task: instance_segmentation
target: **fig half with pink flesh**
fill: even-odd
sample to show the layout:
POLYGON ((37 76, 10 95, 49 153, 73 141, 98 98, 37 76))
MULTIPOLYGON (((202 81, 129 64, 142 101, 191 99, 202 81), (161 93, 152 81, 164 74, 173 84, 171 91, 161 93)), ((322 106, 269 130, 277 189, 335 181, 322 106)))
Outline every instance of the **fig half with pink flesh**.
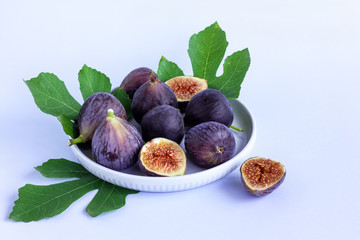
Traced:
POLYGON ((258 196, 264 196, 270 193, 280 186, 280 185, 284 180, 286 173, 285 167, 279 162, 261 157, 255 157, 247 160, 242 164, 240 169, 241 177, 242 182, 246 190, 253 195, 258 196))
POLYGON ((139 154, 139 167, 143 173, 149 176, 167 176, 167 177, 184 175, 186 168, 186 156, 183 150, 180 145, 173 141, 169 140, 165 138, 155 138, 143 145, 139 154))
POLYGON ((198 93, 206 89, 208 89, 207 81, 205 79, 189 76, 177 76, 166 81, 165 83, 172 89, 176 96, 178 103, 178 108, 182 111, 180 112, 185 112, 187 105, 192 98, 198 93))

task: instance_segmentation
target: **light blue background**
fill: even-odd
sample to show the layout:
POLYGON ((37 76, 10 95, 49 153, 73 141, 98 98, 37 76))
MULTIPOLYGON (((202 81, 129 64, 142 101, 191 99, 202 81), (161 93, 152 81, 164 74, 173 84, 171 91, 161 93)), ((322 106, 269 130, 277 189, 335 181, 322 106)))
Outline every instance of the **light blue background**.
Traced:
POLYGON ((360 100, 360 3, 354 0, 302 1, 135 1, 0 1, 0 216, 0 239, 145 239, 299 239, 348 239, 357 237, 360 224, 360 100), (36 76, 41 72, 52 72, 65 82, 72 95, 82 103, 77 80, 78 72, 84 63, 107 74, 114 86, 119 85, 126 74, 136 67, 146 66, 156 70, 161 55, 175 62, 188 74, 193 73, 187 51, 189 37, 217 20, 225 32, 229 43, 226 56, 238 50, 249 48, 252 62, 242 87, 240 99, 252 112, 257 121, 258 133, 252 156, 260 155, 282 162, 289 172, 282 186, 270 195, 259 199, 248 195, 242 187, 238 170, 212 184, 194 190, 172 193, 142 193, 128 196, 126 207, 91 219, 84 210, 96 192, 91 192, 76 202, 60 215, 52 218, 26 224, 8 220, 18 189, 27 183, 38 184, 51 184, 59 181, 42 177, 34 168, 51 158, 64 158, 76 160, 66 143, 67 139, 56 119, 43 113, 37 108, 29 91, 23 81, 36 76))

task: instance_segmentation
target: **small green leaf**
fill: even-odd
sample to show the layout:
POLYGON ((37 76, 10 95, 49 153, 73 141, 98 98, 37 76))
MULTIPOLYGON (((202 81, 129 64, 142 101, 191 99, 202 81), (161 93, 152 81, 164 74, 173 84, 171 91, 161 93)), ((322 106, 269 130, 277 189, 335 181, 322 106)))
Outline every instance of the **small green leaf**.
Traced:
POLYGON ((123 90, 117 87, 113 93, 114 96, 121 102, 125 109, 127 114, 127 119, 130 119, 131 115, 131 102, 132 102, 127 93, 123 90))
POLYGON ((40 186, 28 184, 19 189, 19 199, 15 201, 15 204, 9 218, 15 221, 21 221, 26 222, 35 221, 46 218, 52 217, 61 213, 67 209, 72 203, 87 193, 97 188, 101 180, 93 176, 89 175, 88 178, 75 180, 46 186, 40 186))
POLYGON ((89 67, 85 64, 82 69, 79 72, 78 77, 80 85, 80 90, 82 94, 84 101, 91 95, 97 92, 105 92, 110 93, 111 89, 111 85, 110 80, 105 74, 98 71, 89 67))
POLYGON ((211 81, 216 78, 216 73, 220 64, 223 59, 228 43, 226 39, 225 33, 220 27, 216 21, 215 23, 206 28, 202 31, 197 34, 192 35, 189 42, 189 47, 188 52, 191 62, 194 76, 205 79, 208 81, 211 81))
POLYGON ((184 76, 184 74, 182 70, 180 69, 176 63, 169 61, 164 57, 161 57, 158 68, 157 73, 158 77, 161 81, 165 81, 170 79, 174 77, 180 76, 184 76))
POLYGON ((67 89, 63 81, 59 80, 59 79, 56 75, 49 73, 39 73, 38 77, 25 81, 31 92, 33 96, 34 100, 36 104, 43 112, 54 116, 63 115, 72 120, 76 119, 81 106, 70 94, 67 89))
POLYGON ((86 209, 86 210, 90 216, 95 217, 102 213, 118 209, 124 206, 126 197, 129 194, 135 194, 139 192, 137 191, 128 189, 117 186, 104 181, 103 181, 97 193, 86 209))
POLYGON ((62 158, 60 159, 51 159, 44 163, 40 166, 34 168, 37 170, 44 176, 48 178, 80 178, 84 176, 86 176, 90 174, 81 164, 74 162, 62 158))
POLYGON ((73 121, 64 115, 62 114, 60 114, 57 118, 61 124, 63 128, 63 130, 66 134, 72 138, 74 138, 76 137, 74 133, 74 125, 73 121))
POLYGON ((244 50, 236 52, 226 58, 223 67, 223 74, 219 77, 211 81, 208 81, 209 88, 213 88, 218 90, 222 92, 227 98, 231 99, 235 99, 239 97, 241 86, 247 71, 250 65, 250 57, 248 49, 244 49, 244 50))

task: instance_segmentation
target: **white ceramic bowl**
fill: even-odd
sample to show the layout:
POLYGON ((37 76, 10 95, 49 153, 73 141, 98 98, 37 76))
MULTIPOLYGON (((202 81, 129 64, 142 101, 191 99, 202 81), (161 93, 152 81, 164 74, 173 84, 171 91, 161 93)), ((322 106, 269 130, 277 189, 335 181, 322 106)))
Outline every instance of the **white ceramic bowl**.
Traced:
MULTIPOLYGON (((167 192, 187 190, 203 186, 213 182, 225 176, 234 170, 240 167, 240 165, 249 155, 254 145, 256 136, 256 126, 255 121, 252 115, 244 105, 237 100, 230 100, 235 117, 232 125, 245 129, 243 133, 233 130, 236 142, 236 152, 234 157, 221 165, 208 169, 201 168, 193 164, 189 158, 187 161, 187 167, 185 175, 173 177, 149 177, 141 173, 137 165, 123 171, 116 171, 105 167, 98 164, 91 159, 91 151, 82 149, 75 145, 71 147, 78 160, 89 172, 102 179, 113 184, 130 189, 151 192, 167 192)), ((182 141, 181 146, 185 149, 182 141)))

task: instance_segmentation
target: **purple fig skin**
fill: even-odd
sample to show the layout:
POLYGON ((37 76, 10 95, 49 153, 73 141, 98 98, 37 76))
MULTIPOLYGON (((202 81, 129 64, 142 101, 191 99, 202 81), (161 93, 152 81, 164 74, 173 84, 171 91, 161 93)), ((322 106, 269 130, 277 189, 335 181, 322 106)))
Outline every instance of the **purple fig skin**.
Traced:
POLYGON ((228 127, 223 124, 216 122, 206 122, 195 126, 188 131, 185 136, 185 148, 191 160, 197 165, 201 167, 207 168, 211 168, 221 164, 227 161, 233 157, 235 153, 236 146, 235 139, 233 134, 228 127))
POLYGON ((103 121, 96 130, 92 142, 92 153, 95 161, 101 165, 117 171, 125 169, 133 165, 137 162, 139 152, 143 144, 141 136, 137 129, 125 120, 114 116, 108 115, 103 121))
POLYGON ((78 119, 78 127, 80 135, 77 139, 69 139, 69 145, 90 141, 92 138, 95 130, 107 115, 108 109, 113 109, 115 115, 123 119, 127 120, 127 115, 125 110, 123 106, 119 100, 111 94, 104 92, 97 92, 88 97, 82 106, 79 112, 78 119))
POLYGON ((141 67, 136 69, 135 69, 128 74, 123 80, 119 88, 127 92, 127 93, 131 99, 132 99, 137 89, 143 84, 148 81, 150 81, 150 73, 153 72, 151 69, 145 67, 141 67))
POLYGON ((208 89, 200 92, 193 97, 188 104, 186 108, 184 121, 186 126, 191 127, 204 122, 213 121, 218 122, 230 127, 234 119, 234 115, 230 104, 226 97, 219 91, 214 89, 208 89))
MULTIPOLYGON (((246 190, 252 195, 259 197, 264 196, 265 196, 271 193, 281 185, 285 178, 286 174, 286 170, 284 166, 281 163, 273 161, 274 160, 267 159, 260 157, 254 157, 247 160, 241 165, 240 169, 241 181, 246 190), (250 183, 246 183, 249 182, 245 180, 244 175, 244 167, 249 161, 260 160, 270 161, 269 160, 273 162, 273 163, 280 164, 281 168, 282 168, 283 174, 281 178, 276 181, 269 187, 260 190, 253 186, 250 186, 250 183)), ((259 176, 255 175, 253 175, 257 178, 259 178, 259 176)))
POLYGON ((152 109, 143 116, 141 123, 142 135, 145 142, 149 141, 154 138, 161 137, 169 139, 180 144, 184 136, 184 123, 183 118, 179 110, 171 106, 167 105, 161 105, 152 109))
POLYGON ((150 73, 151 80, 145 83, 135 92, 131 106, 132 113, 135 120, 140 124, 143 117, 146 113, 155 107, 161 105, 169 105, 177 108, 178 106, 177 100, 175 95, 173 91, 164 83, 160 81, 156 75, 150 73))

